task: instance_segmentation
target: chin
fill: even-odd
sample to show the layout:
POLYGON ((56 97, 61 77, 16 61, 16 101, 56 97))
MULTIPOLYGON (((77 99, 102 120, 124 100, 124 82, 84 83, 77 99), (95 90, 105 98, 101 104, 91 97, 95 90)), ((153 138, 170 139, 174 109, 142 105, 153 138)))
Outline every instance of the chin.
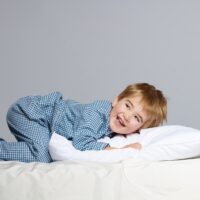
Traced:
POLYGON ((127 133, 123 133, 125 132, 118 130, 113 131, 118 134, 125 135, 129 134, 127 133))

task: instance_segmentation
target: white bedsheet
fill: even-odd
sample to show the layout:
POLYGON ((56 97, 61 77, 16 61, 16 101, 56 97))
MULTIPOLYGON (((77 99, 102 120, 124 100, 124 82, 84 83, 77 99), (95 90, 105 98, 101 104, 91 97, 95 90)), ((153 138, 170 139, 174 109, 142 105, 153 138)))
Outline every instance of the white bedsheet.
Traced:
POLYGON ((134 161, 134 159, 116 163, 75 162, 67 161, 60 161, 49 164, 39 163, 23 163, 11 161, 6 162, 2 161, 0 163, 0 200, 66 200, 139 200, 200 200, 200 159, 193 159, 174 161, 152 162, 154 161, 134 161))

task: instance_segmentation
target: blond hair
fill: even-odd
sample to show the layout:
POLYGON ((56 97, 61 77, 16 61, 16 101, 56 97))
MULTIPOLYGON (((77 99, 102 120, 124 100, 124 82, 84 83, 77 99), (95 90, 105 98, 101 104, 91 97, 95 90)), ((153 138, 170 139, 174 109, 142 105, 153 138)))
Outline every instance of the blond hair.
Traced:
POLYGON ((154 86, 147 83, 135 83, 137 84, 132 84, 127 86, 124 91, 121 92, 118 97, 118 100, 125 98, 138 96, 141 97, 141 102, 143 106, 144 111, 146 112, 149 117, 149 121, 145 122, 142 128, 146 128, 155 127, 160 125, 164 123, 163 122, 167 120, 167 100, 161 91, 155 88, 154 86))

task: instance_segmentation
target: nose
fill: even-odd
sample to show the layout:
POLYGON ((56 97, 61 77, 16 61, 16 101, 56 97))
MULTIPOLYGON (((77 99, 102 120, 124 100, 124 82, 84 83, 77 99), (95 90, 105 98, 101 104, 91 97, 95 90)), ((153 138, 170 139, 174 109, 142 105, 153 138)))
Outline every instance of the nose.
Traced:
POLYGON ((131 118, 132 118, 133 114, 131 111, 127 111, 125 114, 125 120, 128 122, 130 122, 131 118))

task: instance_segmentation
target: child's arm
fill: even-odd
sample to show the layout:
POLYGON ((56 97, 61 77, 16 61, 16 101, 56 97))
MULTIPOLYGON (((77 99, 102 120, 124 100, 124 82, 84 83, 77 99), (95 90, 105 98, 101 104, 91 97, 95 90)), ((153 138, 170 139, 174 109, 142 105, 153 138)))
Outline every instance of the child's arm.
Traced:
MULTIPOLYGON (((132 148, 140 150, 142 147, 143 146, 139 143, 134 143, 127 145, 121 148, 122 149, 128 148, 132 148)), ((105 150, 110 150, 117 149, 119 148, 115 148, 113 147, 109 146, 104 149, 105 150)))

